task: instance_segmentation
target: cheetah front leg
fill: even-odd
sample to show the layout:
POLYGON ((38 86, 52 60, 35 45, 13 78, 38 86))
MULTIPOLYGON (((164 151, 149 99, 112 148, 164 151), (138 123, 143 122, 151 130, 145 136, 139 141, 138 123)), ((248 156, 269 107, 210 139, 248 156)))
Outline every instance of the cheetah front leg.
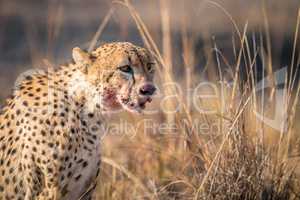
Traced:
POLYGON ((63 199, 60 194, 58 189, 56 188, 44 188, 42 192, 34 199, 39 200, 61 200, 63 199))
POLYGON ((41 193, 37 194, 33 194, 32 190, 28 189, 27 190, 26 195, 24 199, 25 200, 60 200, 62 199, 59 194, 57 189, 51 189, 45 188, 41 193))
MULTIPOLYGON (((42 192, 35 198, 33 199, 40 200, 74 200, 64 197, 63 193, 59 188, 53 187, 51 188, 44 188, 42 192)), ((96 183, 95 183, 77 200, 94 200, 95 198, 94 192, 96 187, 96 183)))

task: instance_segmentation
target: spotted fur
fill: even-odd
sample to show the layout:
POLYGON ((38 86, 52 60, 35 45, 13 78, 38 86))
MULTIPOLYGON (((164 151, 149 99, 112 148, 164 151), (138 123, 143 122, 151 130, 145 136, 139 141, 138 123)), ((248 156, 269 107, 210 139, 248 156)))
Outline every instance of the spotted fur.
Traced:
POLYGON ((154 87, 149 86, 153 78, 153 59, 146 49, 127 43, 110 43, 100 47, 91 53, 84 52, 78 48, 73 48, 73 56, 74 62, 60 67, 58 70, 50 70, 26 76, 17 87, 12 98, 7 100, 7 104, 0 116, 0 200, 16 199, 21 200, 45 199, 50 200, 62 199, 64 200, 87 199, 91 197, 92 192, 87 190, 95 184, 99 173, 101 160, 100 151, 101 137, 104 133, 102 129, 103 118, 109 112, 124 108, 133 112, 141 112, 153 93, 154 87), (128 72, 128 68, 133 71, 128 72))

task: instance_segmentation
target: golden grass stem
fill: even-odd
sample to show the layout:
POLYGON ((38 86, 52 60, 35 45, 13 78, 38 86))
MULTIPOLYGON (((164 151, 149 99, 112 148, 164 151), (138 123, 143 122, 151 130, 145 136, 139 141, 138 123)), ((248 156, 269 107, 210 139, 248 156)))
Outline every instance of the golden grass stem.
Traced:
POLYGON ((271 90, 269 98, 270 101, 272 101, 275 93, 275 80, 273 74, 272 54, 271 44, 271 40, 269 24, 267 14, 266 8, 266 4, 265 0, 263 0, 262 3, 262 11, 264 22, 265 31, 266 35, 266 39, 268 56, 267 59, 268 59, 267 63, 267 67, 268 77, 270 81, 271 85, 271 90))
POLYGON ((233 81, 234 81, 232 90, 231 99, 230 108, 232 111, 235 95, 236 97, 237 88, 238 86, 239 74, 241 62, 242 54, 244 48, 245 38, 246 40, 246 35, 248 24, 247 22, 244 27, 243 35, 241 41, 241 46, 238 57, 236 64, 235 71, 235 76, 233 81))
MULTIPOLYGON (((297 79, 297 75, 299 70, 299 65, 296 69, 294 73, 294 77, 292 77, 293 71, 294 71, 295 61, 296 54, 297 42, 299 40, 297 40, 299 32, 300 18, 300 9, 299 7, 298 12, 296 27, 294 37, 293 49, 291 61, 290 68, 290 80, 288 86, 289 87, 288 90, 291 91, 292 91, 293 88, 296 80, 297 79)), ((300 56, 299 57, 300 59, 300 56)), ((297 64, 296 65, 297 67, 297 64)))

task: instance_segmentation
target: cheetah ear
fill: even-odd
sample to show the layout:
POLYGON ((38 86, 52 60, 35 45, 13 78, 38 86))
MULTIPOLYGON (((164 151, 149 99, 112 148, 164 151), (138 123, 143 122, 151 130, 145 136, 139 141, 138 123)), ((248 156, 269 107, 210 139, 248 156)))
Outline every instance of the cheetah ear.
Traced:
POLYGON ((86 52, 82 50, 78 47, 74 47, 76 48, 73 48, 72 55, 74 60, 76 64, 86 69, 83 70, 87 70, 87 68, 92 62, 92 61, 90 57, 89 53, 86 52))

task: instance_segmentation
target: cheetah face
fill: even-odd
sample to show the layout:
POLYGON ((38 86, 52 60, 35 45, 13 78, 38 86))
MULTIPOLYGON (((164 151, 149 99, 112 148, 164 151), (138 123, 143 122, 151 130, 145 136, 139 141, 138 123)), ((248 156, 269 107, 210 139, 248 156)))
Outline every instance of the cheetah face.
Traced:
POLYGON ((75 55, 73 50, 73 56, 76 63, 84 63, 88 66, 86 71, 89 82, 93 85, 97 87, 97 91, 101 94, 100 102, 97 102, 106 110, 113 111, 118 110, 121 108, 131 112, 140 113, 145 109, 146 103, 151 101, 156 89, 153 83, 155 64, 154 60, 150 53, 143 48, 135 46, 130 43, 111 43, 98 48, 89 55, 81 56, 75 55), (83 62, 84 59, 88 61, 83 62), (77 58, 80 57, 81 61, 77 58))
POLYGON ((153 72, 154 62, 147 62, 144 66, 140 60, 134 60, 137 58, 130 58, 132 59, 125 58, 118 66, 116 71, 113 76, 109 85, 114 85, 118 87, 115 88, 116 94, 116 99, 117 103, 127 110, 131 112, 136 112, 140 113, 145 107, 146 103, 152 101, 152 96, 155 92, 156 89, 153 83, 153 72))

